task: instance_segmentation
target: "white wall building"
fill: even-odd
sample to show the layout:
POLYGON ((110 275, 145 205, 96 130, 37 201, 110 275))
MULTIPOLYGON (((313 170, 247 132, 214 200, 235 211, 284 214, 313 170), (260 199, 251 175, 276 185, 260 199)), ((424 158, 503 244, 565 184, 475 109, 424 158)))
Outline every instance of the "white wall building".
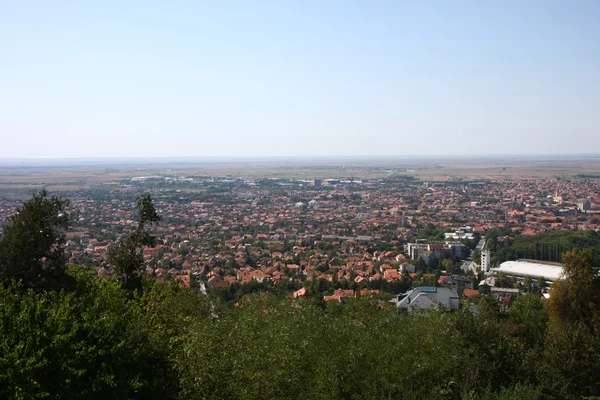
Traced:
POLYGON ((491 251, 489 250, 483 250, 481 253, 481 270, 485 273, 490 272, 491 262, 491 251))
POLYGON ((446 287, 421 286, 412 290, 402 299, 398 301, 397 306, 399 308, 406 309, 410 312, 419 309, 429 309, 438 307, 440 305, 451 310, 458 309, 459 307, 459 298, 456 291, 446 287))
POLYGON ((515 276, 520 283, 527 275, 535 281, 542 276, 548 283, 562 278, 563 270, 562 265, 557 263, 548 263, 532 261, 519 260, 517 261, 507 261, 501 264, 496 268, 491 268, 492 271, 497 273, 502 272, 508 276, 515 276))

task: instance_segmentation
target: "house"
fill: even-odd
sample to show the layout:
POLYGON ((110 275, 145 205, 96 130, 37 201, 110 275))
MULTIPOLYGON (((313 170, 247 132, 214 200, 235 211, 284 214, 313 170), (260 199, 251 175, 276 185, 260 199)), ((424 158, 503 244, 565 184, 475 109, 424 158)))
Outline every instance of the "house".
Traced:
POLYGON ((464 289, 463 293, 463 297, 466 298, 470 298, 479 295, 479 291, 474 289, 464 289))
POLYGON ((332 296, 324 296, 324 301, 328 302, 331 301, 336 301, 340 303, 342 302, 342 300, 340 296, 334 295, 332 296))
POLYGON ((230 284, 226 281, 225 281, 218 276, 213 276, 208 280, 207 285, 207 287, 212 289, 213 288, 226 287, 230 284))
POLYGON ((360 290, 360 292, 359 292, 361 297, 366 296, 378 295, 379 294, 379 290, 365 289, 367 288, 360 290))
POLYGON ((292 294, 292 298, 297 299, 295 298, 301 297, 306 295, 307 291, 308 290, 304 287, 296 291, 292 294))
POLYGON ((445 287, 421 286, 409 291, 403 298, 398 300, 397 307, 401 309, 405 309, 411 312, 417 309, 429 309, 441 306, 451 310, 459 309, 459 298, 456 291, 445 287))
POLYGON ((265 280, 269 280, 269 279, 268 275, 264 272, 260 270, 257 270, 250 272, 249 276, 254 280, 258 282, 264 282, 265 280))
POLYGON ((415 273, 416 271, 416 266, 407 262, 405 262, 400 265, 399 270, 402 274, 405 270, 408 273, 415 273))
POLYGON ((189 288, 190 286, 190 275, 188 274, 178 274, 180 275, 176 275, 175 278, 176 280, 180 281, 181 286, 184 287, 189 288))
POLYGON ((514 298, 518 296, 520 292, 518 288, 506 288, 492 287, 491 290, 491 295, 498 300, 503 301, 507 298, 514 298))
POLYGON ((401 277, 398 271, 399 270, 391 269, 387 269, 384 273, 384 279, 386 279, 388 281, 396 281, 401 279, 401 277))
POLYGON ((459 284, 460 284, 458 280, 453 277, 449 276, 441 276, 438 280, 438 284, 441 286, 448 287, 454 290, 458 290, 459 284))
POLYGON ((356 297, 354 291, 350 289, 346 290, 341 289, 337 289, 334 293, 335 296, 339 296, 342 299, 347 298, 356 297))

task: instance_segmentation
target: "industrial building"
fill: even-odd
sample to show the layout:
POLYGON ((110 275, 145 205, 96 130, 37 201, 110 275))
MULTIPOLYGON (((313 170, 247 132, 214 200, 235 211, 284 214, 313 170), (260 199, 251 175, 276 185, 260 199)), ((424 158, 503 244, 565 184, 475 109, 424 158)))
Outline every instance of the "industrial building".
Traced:
POLYGON ((562 264, 539 261, 519 260, 517 261, 507 261, 501 264, 496 268, 492 268, 491 271, 497 273, 501 272, 508 276, 515 276, 518 282, 522 282, 525 277, 528 276, 535 281, 542 276, 548 283, 561 279, 563 272, 562 264))

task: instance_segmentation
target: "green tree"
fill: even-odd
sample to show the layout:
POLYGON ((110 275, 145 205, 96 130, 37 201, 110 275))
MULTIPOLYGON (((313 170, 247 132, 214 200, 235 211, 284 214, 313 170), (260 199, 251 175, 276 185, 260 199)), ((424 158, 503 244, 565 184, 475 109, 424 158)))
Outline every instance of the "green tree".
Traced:
POLYGON ((161 218, 158 214, 155 208, 150 195, 147 194, 140 196, 136 199, 136 206, 138 213, 139 221, 138 226, 138 230, 143 230, 147 224, 156 224, 160 222, 161 218))
POLYGON ((525 276, 523 281, 523 285, 525 289, 526 292, 532 292, 533 288, 533 281, 530 276, 525 276))
POLYGON ((3 237, 0 241, 0 277, 5 280, 13 279, 22 282, 25 288, 58 288, 64 285, 66 279, 64 250, 65 234, 71 220, 71 214, 66 210, 69 205, 68 200, 55 197, 49 198, 44 190, 37 194, 13 215, 9 218, 3 237))
POLYGON ((553 282, 550 292, 549 310, 554 324, 563 327, 568 324, 586 324, 590 329, 597 328, 598 317, 600 310, 600 269, 597 263, 595 252, 589 251, 572 251, 565 254, 563 260, 563 279, 553 282))
POLYGON ((538 277, 537 281, 536 282, 536 289, 538 293, 540 293, 544 290, 546 286, 546 282, 544 277, 538 277))
POLYGON ((600 374, 600 280, 596 254, 591 250, 584 251, 570 251, 563 256, 563 279, 553 282, 551 288, 548 306, 550 318, 542 379, 549 388, 564 397, 600 396, 600 382, 597 378, 600 374))
POLYGON ((509 276, 508 278, 504 272, 499 272, 496 278, 496 286, 499 287, 508 288, 512 288, 513 286, 513 282, 509 276))
POLYGON ((517 298, 512 304, 508 311, 509 321, 514 324, 516 336, 524 343, 527 349, 541 348, 545 339, 548 320, 548 311, 544 303, 537 294, 525 294, 517 298))
POLYGON ((477 308, 482 317, 487 320, 498 320, 501 316, 501 303, 490 295, 486 295, 481 297, 477 308))
POLYGON ((89 272, 76 267, 68 272, 73 274, 74 288, 70 291, 47 291, 37 292, 32 289, 24 291, 20 284, 0 288, 0 337, 0 398, 5 399, 119 399, 174 398, 178 390, 178 386, 165 341, 166 334, 159 334, 164 326, 147 317, 136 301, 130 300, 126 292, 114 281, 96 278, 89 272))
POLYGON ((141 282, 138 275, 144 261, 142 249, 147 246, 154 246, 156 243, 156 238, 148 231, 148 227, 158 223, 161 219, 154 207, 150 195, 144 195, 136 198, 136 203, 139 219, 137 228, 130 234, 118 241, 110 250, 108 256, 108 260, 115 268, 116 272, 122 276, 124 280, 124 286, 129 289, 141 289, 141 282))
POLYGON ((481 264, 481 252, 478 250, 474 250, 472 254, 472 257, 473 261, 477 263, 477 264, 481 264))
POLYGON ((441 263, 441 267, 444 268, 449 274, 451 271, 451 267, 452 267, 454 263, 452 259, 448 258, 444 258, 441 263))

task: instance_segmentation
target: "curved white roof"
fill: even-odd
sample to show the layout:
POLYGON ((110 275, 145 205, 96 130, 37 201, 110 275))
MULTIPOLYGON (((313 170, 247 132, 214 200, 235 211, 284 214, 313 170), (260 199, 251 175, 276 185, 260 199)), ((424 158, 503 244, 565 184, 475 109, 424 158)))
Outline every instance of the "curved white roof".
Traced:
POLYGON ((492 268, 492 271, 497 272, 502 272, 508 275, 524 276, 528 276, 535 278, 543 277, 547 280, 554 281, 560 279, 563 272, 562 266, 525 261, 506 261, 498 266, 497 268, 492 268))

